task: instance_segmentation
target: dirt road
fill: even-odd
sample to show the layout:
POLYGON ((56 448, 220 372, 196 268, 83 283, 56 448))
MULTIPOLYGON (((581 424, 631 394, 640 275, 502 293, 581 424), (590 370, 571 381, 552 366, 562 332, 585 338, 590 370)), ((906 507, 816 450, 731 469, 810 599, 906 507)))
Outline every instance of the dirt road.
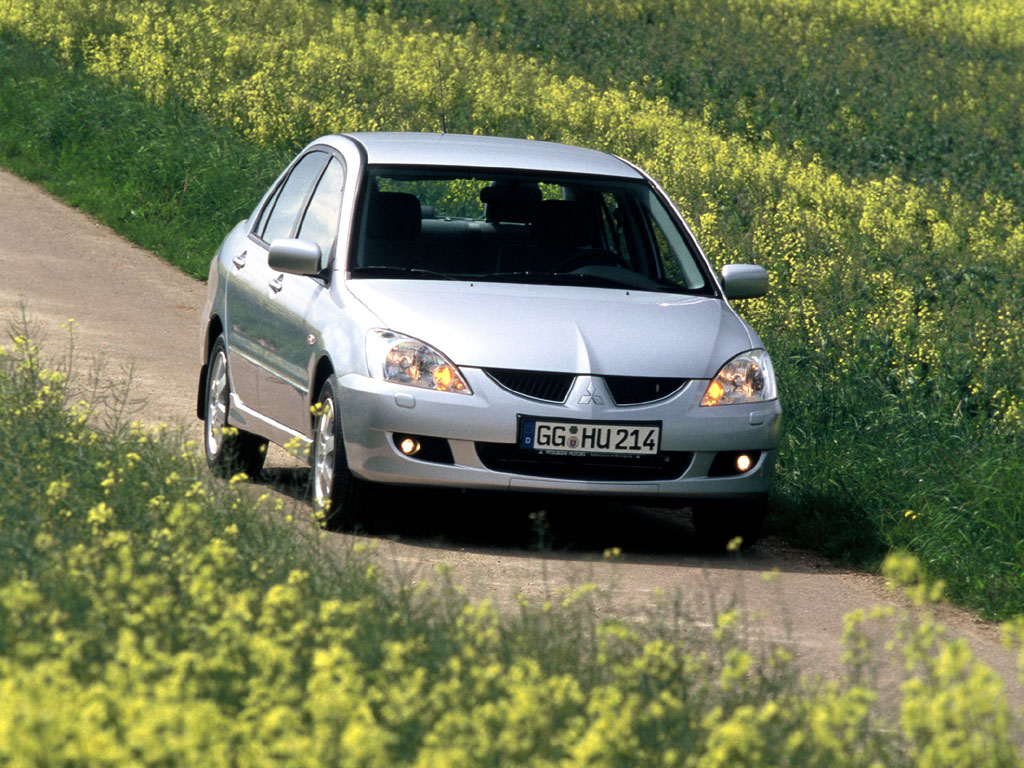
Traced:
MULTIPOLYGON (((735 604, 747 610, 754 635, 789 643, 807 672, 832 677, 840 673, 842 618, 849 611, 885 602, 903 607, 903 601, 885 590, 880 577, 837 569, 819 558, 770 539, 738 557, 710 555, 699 550, 684 519, 642 509, 600 504, 555 505, 511 497, 504 499, 435 500, 428 516, 418 503, 414 510, 391 509, 368 534, 383 564, 412 578, 432 578, 434 564, 448 564, 454 579, 474 597, 490 597, 507 606, 520 592, 535 600, 558 597, 567 586, 591 582, 597 585, 601 610, 634 617, 665 609, 655 592, 678 596, 698 621, 708 621, 716 610, 735 604), (615 562, 602 559, 602 551, 615 545, 624 552, 615 562)), ((0 319, 18 318, 22 303, 50 352, 60 351, 67 340, 61 325, 74 318, 79 359, 102 355, 112 377, 134 364, 133 394, 147 403, 138 416, 150 422, 180 423, 200 434, 195 414, 198 322, 206 285, 183 275, 148 252, 125 242, 105 227, 5 171, 0 171, 0 319)), ((967 637, 976 654, 1001 673, 1015 703, 1024 705, 1013 657, 999 645, 997 628, 951 607, 939 612, 953 635, 967 637)), ((301 469, 283 453, 274 450, 268 460, 270 482, 282 491, 301 481, 301 469)), ((331 543, 342 548, 352 538, 338 534, 331 543)))

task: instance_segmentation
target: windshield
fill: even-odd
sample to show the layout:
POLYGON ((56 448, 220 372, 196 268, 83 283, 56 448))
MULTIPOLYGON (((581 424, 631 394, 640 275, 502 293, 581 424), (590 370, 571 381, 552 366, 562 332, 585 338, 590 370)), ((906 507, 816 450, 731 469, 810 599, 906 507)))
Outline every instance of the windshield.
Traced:
POLYGON ((444 172, 437 169, 371 168, 350 270, 353 277, 389 277, 566 284, 708 294, 713 290, 683 231, 655 191, 644 182, 598 177, 560 176, 520 172, 515 174, 473 169, 444 172))

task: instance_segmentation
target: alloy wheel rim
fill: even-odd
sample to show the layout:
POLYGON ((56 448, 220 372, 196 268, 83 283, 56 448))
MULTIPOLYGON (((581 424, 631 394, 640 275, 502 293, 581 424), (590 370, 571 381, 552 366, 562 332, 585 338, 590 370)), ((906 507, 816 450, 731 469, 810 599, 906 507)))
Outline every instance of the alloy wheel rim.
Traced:
POLYGON ((206 443, 208 455, 212 457, 218 456, 222 448, 224 436, 223 432, 227 425, 227 405, 228 389, 226 360, 223 351, 219 351, 215 358, 209 374, 207 396, 206 443))
POLYGON ((330 502, 334 471, 335 446, 334 411, 332 399, 328 398, 322 402, 321 411, 317 418, 314 451, 314 486, 315 496, 314 500, 318 509, 326 511, 330 502))

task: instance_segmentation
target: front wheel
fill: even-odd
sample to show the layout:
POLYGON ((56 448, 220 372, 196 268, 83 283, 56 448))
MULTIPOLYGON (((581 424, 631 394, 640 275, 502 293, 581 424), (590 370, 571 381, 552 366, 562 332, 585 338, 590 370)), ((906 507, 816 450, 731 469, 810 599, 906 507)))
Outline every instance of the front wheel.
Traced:
POLYGON ((325 526, 331 529, 352 528, 359 520, 371 497, 371 485, 352 474, 348 467, 343 438, 340 415, 338 411, 336 389, 331 378, 323 385, 314 414, 312 457, 312 500, 315 510, 322 515, 325 526))
POLYGON ((231 393, 226 348, 223 337, 219 337, 212 348, 207 373, 205 393, 204 445, 207 462, 212 471, 218 476, 229 478, 239 472, 244 472, 250 477, 256 477, 261 470, 265 459, 268 441, 257 436, 228 425, 228 411, 231 393))
POLYGON ((766 499, 761 498, 733 501, 708 501, 692 504, 693 523, 698 540, 711 550, 720 551, 726 549, 733 540, 739 539, 741 548, 748 548, 761 537, 767 506, 766 499))

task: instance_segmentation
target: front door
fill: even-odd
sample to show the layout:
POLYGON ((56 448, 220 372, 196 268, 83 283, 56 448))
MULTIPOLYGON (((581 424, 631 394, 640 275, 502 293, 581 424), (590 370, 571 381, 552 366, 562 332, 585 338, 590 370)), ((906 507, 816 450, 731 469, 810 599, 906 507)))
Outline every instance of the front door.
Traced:
MULTIPOLYGON (((310 423, 309 403, 318 393, 309 393, 318 331, 308 323, 316 302, 329 293, 325 280, 319 277, 270 272, 269 276, 264 341, 266 352, 266 363, 262 371, 260 401, 263 412, 277 422, 304 434, 309 433, 310 423)), ((345 180, 344 166, 339 158, 333 156, 320 176, 292 236, 318 244, 322 255, 321 267, 326 267, 335 243, 345 180)))

